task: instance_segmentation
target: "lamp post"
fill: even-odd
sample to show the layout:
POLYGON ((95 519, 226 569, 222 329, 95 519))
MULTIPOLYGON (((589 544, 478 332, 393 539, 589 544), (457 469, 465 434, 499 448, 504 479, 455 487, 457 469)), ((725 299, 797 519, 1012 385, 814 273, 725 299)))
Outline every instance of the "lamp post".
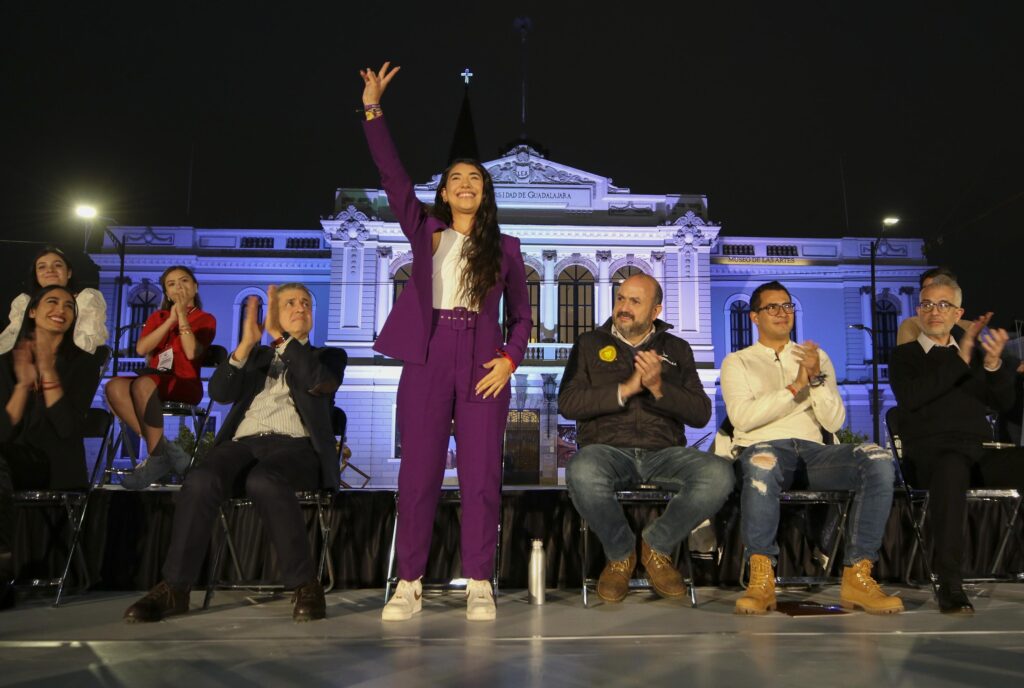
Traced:
POLYGON ((551 437, 552 411, 552 405, 558 397, 558 384, 556 380, 557 374, 545 374, 542 374, 542 388, 544 397, 547 404, 548 426, 548 437, 551 437))
POLYGON ((894 216, 888 216, 882 219, 880 235, 872 241, 870 249, 870 277, 871 309, 870 328, 865 327, 869 332, 872 349, 872 393, 871 402, 872 424, 872 440, 875 444, 879 444, 880 428, 880 412, 878 364, 877 289, 876 259, 879 245, 884 239, 884 232, 899 223, 899 218, 894 216))
MULTIPOLYGON (((112 376, 116 376, 119 371, 119 358, 120 342, 122 334, 121 327, 123 288, 125 280, 124 274, 125 266, 125 244, 119 237, 110 230, 109 225, 103 224, 103 230, 117 249, 119 261, 119 272, 116 284, 116 298, 115 325, 113 343, 113 359, 112 376)), ((75 210, 77 216, 87 221, 86 245, 92 226, 92 222, 97 219, 118 224, 117 219, 99 216, 97 209, 89 205, 78 205, 75 210)))

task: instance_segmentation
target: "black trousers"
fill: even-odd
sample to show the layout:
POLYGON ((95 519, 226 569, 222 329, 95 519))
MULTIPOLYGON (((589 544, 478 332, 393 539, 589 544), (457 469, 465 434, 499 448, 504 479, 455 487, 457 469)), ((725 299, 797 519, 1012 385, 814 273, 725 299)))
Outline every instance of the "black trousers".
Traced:
MULTIPOLYGON (((31 446, 14 443, 0 444, 0 557, 13 551, 14 518, 13 491, 18 490, 45 489, 49 486, 50 472, 49 458, 31 446)), ((0 580, 7 573, 0 570, 0 580)))
POLYGON ((1024 448, 984 450, 978 442, 958 444, 950 443, 917 443, 907 446, 906 455, 909 462, 907 480, 911 485, 929 490, 928 524, 934 543, 933 570, 942 581, 960 580, 962 573, 966 503, 966 491, 972 487, 983 488, 1014 488, 1024 491, 1024 448))
POLYGON ((164 580, 173 585, 191 586, 197 578, 208 549, 219 506, 227 498, 243 493, 253 500, 277 553, 285 587, 293 588, 309 582, 316 574, 308 541, 305 524, 295 492, 319 488, 320 460, 308 439, 273 435, 260 437, 249 437, 217 445, 188 473, 176 504, 170 548, 163 569, 164 580))

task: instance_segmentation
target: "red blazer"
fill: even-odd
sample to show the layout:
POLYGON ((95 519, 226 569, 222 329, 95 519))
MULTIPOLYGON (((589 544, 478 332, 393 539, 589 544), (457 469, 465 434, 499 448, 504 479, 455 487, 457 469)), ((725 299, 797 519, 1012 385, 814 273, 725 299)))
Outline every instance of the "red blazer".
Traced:
MULTIPOLYGON (((383 117, 364 122, 364 131, 391 208, 411 245, 414 259, 411 278, 396 302, 373 347, 378 352, 403 361, 421 364, 425 362, 432 321, 432 235, 447 228, 442 221, 428 214, 425 206, 416 197, 413 184, 402 164, 383 117)), ((503 349, 518 367, 525 354, 532 326, 532 315, 526 286, 525 269, 518 238, 501 234, 502 259, 499 279, 483 299, 475 330, 472 387, 489 372, 482 364, 494 358, 498 349, 503 349), (503 295, 508 309, 508 341, 503 341, 499 318, 499 306, 503 295)), ((509 385, 498 398, 508 399, 509 385)))

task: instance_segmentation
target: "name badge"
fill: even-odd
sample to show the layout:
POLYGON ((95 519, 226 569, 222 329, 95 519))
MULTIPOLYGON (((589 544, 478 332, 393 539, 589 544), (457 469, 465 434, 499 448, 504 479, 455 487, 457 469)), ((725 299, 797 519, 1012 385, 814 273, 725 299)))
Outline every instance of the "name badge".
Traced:
POLYGON ((156 366, 159 371, 168 371, 172 370, 174 357, 173 349, 169 348, 160 353, 158 357, 157 366, 156 366))

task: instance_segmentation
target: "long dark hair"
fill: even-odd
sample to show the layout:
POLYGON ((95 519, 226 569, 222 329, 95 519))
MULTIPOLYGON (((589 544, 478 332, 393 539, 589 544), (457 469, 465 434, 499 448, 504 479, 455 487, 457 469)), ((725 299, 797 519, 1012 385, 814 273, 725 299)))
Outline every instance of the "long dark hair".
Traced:
POLYGON ((472 165, 481 173, 483 184, 483 195, 474 219, 474 224, 464 248, 467 268, 462 277, 462 289, 472 307, 481 308, 486 294, 496 283, 500 273, 502 254, 500 242, 500 230, 497 220, 497 207, 492 177, 480 163, 472 159, 456 159, 443 171, 435 196, 435 202, 431 211, 433 215, 450 226, 453 219, 450 206, 443 200, 442 191, 446 186, 452 168, 461 163, 472 165))
POLYGON ((36 327, 35 319, 29 316, 30 311, 38 308, 43 298, 50 292, 56 290, 64 291, 70 296, 74 305, 74 318, 70 326, 63 336, 57 351, 57 357, 66 360, 83 351, 74 343, 74 330, 77 322, 78 310, 74 295, 68 287, 57 285, 51 285, 35 291, 26 307, 20 331, 17 339, 19 343, 26 339, 34 339, 36 327))
POLYGON ((197 308, 202 309, 202 303, 198 291, 199 283, 192 269, 183 265, 174 265, 167 268, 160 276, 159 281, 164 295, 160 307, 161 310, 168 310, 172 307, 172 302, 167 295, 165 283, 166 278, 172 271, 179 270, 187 273, 196 286, 196 293, 194 299, 194 303, 197 308))
POLYGON ((47 245, 35 255, 32 261, 29 278, 27 284, 30 292, 34 292, 43 287, 38 282, 36 270, 36 265, 40 258, 46 255, 52 254, 57 256, 64 262, 69 274, 68 282, 66 288, 74 295, 78 291, 75 287, 73 265, 62 250, 54 246, 47 245))

